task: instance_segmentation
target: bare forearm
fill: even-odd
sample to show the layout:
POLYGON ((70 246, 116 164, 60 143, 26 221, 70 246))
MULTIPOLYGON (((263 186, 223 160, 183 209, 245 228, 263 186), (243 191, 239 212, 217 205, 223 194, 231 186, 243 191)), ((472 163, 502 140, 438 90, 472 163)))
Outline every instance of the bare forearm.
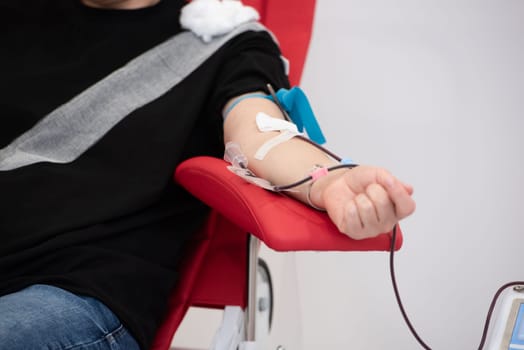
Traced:
MULTIPOLYGON (((260 177, 268 180, 272 183, 279 185, 291 183, 306 177, 316 165, 326 166, 335 165, 336 161, 327 156, 323 151, 297 137, 277 145, 266 154, 263 160, 256 159, 254 156, 258 149, 267 141, 279 135, 279 131, 265 132, 259 131, 255 120, 257 113, 262 112, 275 118, 285 119, 278 107, 272 101, 261 98, 251 98, 243 100, 236 105, 228 115, 224 125, 225 141, 239 144, 244 154, 248 158, 249 168, 260 177)), ((309 184, 305 184, 296 188, 288 194, 306 203, 306 188, 309 184)), ((320 198, 316 198, 315 205, 321 206, 320 198)))
MULTIPOLYGON (((308 192, 311 205, 326 210, 331 219, 340 231, 355 239, 369 238, 390 230, 398 221, 415 211, 415 203, 411 197, 413 189, 397 179, 385 169, 372 166, 360 166, 349 171, 341 170, 330 172, 316 180, 302 185, 289 194, 302 201, 308 203, 308 192)), ((258 176, 278 185, 292 183, 309 175, 315 166, 328 167, 338 163, 318 148, 298 138, 293 138, 277 145, 268 152, 263 159, 256 159, 255 154, 265 142, 277 136, 279 132, 263 132, 258 129, 256 121, 256 113, 263 112, 271 117, 284 119, 279 109, 272 101, 262 98, 249 98, 240 101, 229 111, 224 125, 225 141, 237 143, 248 160, 248 167, 258 176)))

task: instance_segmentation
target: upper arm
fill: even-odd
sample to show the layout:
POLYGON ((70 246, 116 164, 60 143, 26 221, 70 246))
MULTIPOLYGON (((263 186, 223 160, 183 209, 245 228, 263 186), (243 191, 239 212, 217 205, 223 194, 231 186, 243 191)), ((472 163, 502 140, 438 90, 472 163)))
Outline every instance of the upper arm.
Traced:
POLYGON ((265 92, 267 84, 271 84, 274 89, 289 88, 289 83, 278 46, 267 32, 259 32, 249 31, 235 37, 222 48, 221 66, 215 77, 214 90, 211 94, 210 101, 217 108, 216 113, 220 116, 228 102, 236 97, 248 93, 257 92, 265 92))

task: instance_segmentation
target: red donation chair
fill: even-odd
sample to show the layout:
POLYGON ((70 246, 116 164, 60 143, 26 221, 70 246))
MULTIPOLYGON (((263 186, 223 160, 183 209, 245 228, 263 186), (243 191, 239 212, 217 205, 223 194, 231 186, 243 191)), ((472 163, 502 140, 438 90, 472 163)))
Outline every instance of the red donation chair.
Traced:
MULTIPOLYGON (((353 240, 339 232, 326 215, 288 197, 268 191, 246 182, 225 168, 228 164, 223 160, 209 157, 196 157, 179 164, 174 176, 175 180, 195 196, 211 207, 212 211, 206 224, 195 239, 182 267, 178 288, 171 295, 168 313, 164 322, 158 333, 151 350, 168 350, 174 335, 189 307, 223 308, 236 305, 246 320, 242 330, 243 343, 230 349, 257 349, 255 335, 257 254, 260 241, 275 251, 389 251, 391 243, 391 232, 366 240, 353 240)), ((260 13, 262 23, 276 35, 284 55, 291 62, 289 77, 292 85, 298 85, 304 64, 312 29, 315 0, 243 0, 244 4, 255 7, 260 13)), ((399 249, 402 244, 402 233, 398 230, 394 249, 399 249)))

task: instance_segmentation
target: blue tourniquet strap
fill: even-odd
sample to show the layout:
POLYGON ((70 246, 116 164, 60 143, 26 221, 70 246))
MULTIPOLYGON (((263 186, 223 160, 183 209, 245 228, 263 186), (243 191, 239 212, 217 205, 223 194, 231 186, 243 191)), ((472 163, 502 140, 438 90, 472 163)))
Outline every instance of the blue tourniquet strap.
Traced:
MULTIPOLYGON (((294 87, 289 90, 282 88, 278 90, 275 94, 279 104, 287 113, 300 132, 301 132, 305 129, 310 139, 319 144, 323 144, 326 142, 325 138, 315 117, 309 102, 304 92, 298 87, 294 87)), ((265 98, 275 102, 272 96, 259 93, 253 93, 241 96, 234 100, 228 108, 223 114, 225 119, 231 110, 240 102, 245 99, 254 98, 265 98)))
POLYGON ((281 88, 275 93, 280 103, 289 115, 292 120, 297 126, 298 130, 302 132, 303 129, 305 129, 310 139, 319 144, 324 144, 326 140, 315 117, 309 102, 304 92, 298 87, 294 87, 289 90, 281 88))

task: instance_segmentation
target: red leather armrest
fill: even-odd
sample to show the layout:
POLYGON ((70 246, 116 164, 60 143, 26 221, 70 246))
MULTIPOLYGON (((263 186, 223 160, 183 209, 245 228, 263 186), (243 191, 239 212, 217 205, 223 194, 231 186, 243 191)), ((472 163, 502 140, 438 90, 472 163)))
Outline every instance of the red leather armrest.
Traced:
MULTIPOLYGON (((356 251, 379 250, 385 251, 390 249, 391 233, 382 234, 374 238, 362 240, 353 240, 342 234, 338 230, 326 214, 313 209, 291 198, 268 191, 246 182, 231 172, 226 168, 227 164, 224 160, 210 157, 196 157, 187 160, 178 166, 175 173, 176 181, 198 198, 244 230, 258 237, 269 247, 278 251, 294 251, 303 250, 326 251, 356 251)), ((402 244, 402 235, 399 228, 397 232, 396 249, 400 248, 402 244)))

